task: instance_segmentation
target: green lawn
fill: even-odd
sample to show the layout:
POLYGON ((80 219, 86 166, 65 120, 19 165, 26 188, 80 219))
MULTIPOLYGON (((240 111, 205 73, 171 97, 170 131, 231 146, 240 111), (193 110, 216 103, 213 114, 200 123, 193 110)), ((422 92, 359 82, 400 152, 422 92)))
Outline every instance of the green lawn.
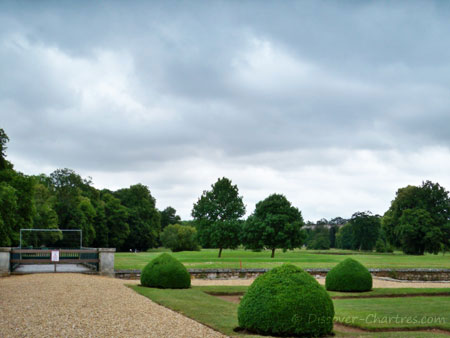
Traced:
MULTIPOLYGON (((335 320, 340 322, 353 321, 352 325, 358 327, 364 327, 373 329, 392 328, 439 327, 450 331, 450 315, 446 309, 450 308, 450 297, 430 297, 354 299, 343 299, 333 300, 336 312, 335 320), (420 321, 425 316, 426 320, 432 317, 436 323, 439 319, 441 324, 420 324, 406 323, 409 317, 420 321), (388 321, 391 317, 391 323, 387 325, 382 323, 384 320, 388 321), (403 323, 399 324, 392 321, 401 321, 403 317, 403 323)), ((158 303, 172 309, 198 321, 223 333, 231 336, 260 337, 255 335, 243 335, 232 330, 238 326, 237 319, 237 309, 238 305, 215 297, 206 293, 231 293, 246 292, 247 286, 209 286, 195 287, 185 290, 173 290, 148 288, 137 286, 130 286, 136 291, 158 303)), ((356 334, 360 337, 414 337, 447 337, 435 332, 365 332, 356 334)), ((355 337, 356 333, 348 333, 335 329, 336 337, 355 337)), ((392 294, 393 290, 387 289, 374 289, 373 293, 379 295, 392 294)), ((422 293, 436 292, 432 289, 421 289, 422 293)))
POLYGON ((353 326, 370 329, 391 328, 405 328, 410 329, 428 327, 433 327, 450 330, 450 297, 446 296, 443 297, 413 297, 391 298, 342 299, 337 299, 333 300, 336 314, 335 321, 350 324, 353 326))
MULTIPOLYGON (((315 251, 302 249, 284 252, 277 250, 274 259, 270 258, 270 251, 257 252, 242 250, 223 250, 222 258, 217 258, 218 250, 214 249, 203 249, 202 251, 196 252, 185 252, 171 253, 178 259, 188 268, 239 268, 242 261, 242 268, 272 268, 280 265, 284 263, 290 263, 298 266, 302 268, 331 268, 343 260, 349 257, 354 258, 364 265, 369 268, 450 268, 450 259, 448 255, 443 256, 442 254, 436 255, 427 254, 423 256, 419 256, 405 255, 397 252, 392 254, 368 253, 363 253, 343 250, 315 251)), ((115 269, 141 269, 152 259, 161 253, 161 250, 138 253, 115 253, 115 269)))

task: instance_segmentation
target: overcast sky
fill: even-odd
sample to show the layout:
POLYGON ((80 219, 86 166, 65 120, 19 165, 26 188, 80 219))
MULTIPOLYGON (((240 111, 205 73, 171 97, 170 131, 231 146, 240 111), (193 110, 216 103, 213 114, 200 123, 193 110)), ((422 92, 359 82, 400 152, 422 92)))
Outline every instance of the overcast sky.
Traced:
POLYGON ((310 1, 70 1, 3 1, 0 5, 0 125, 10 137, 7 154, 16 169, 27 174, 49 173, 58 168, 72 168, 84 177, 91 176, 97 188, 119 189, 139 182, 148 186, 160 210, 171 204, 185 220, 189 218, 193 203, 220 177, 227 176, 238 186, 250 214, 255 204, 272 193, 282 193, 311 221, 338 216, 350 217, 354 212, 368 210, 381 214, 386 211, 398 188, 432 179, 450 190, 450 1, 310 1))

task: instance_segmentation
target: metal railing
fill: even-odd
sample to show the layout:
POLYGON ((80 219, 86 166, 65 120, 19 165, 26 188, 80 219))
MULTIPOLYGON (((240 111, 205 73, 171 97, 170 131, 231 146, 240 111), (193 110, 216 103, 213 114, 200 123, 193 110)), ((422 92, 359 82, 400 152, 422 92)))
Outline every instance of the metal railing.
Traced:
POLYGON ((19 265, 30 264, 82 264, 98 272, 99 262, 99 254, 97 249, 31 249, 13 248, 11 251, 11 271, 14 271, 19 265), (59 258, 58 261, 52 260, 52 252, 57 250, 59 258))

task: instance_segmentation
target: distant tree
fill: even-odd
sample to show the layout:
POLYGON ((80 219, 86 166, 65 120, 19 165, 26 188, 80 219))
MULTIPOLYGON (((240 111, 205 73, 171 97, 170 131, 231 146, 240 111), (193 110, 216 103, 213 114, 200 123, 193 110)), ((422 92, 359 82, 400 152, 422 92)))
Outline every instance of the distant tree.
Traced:
POLYGON ((341 217, 336 217, 332 219, 329 222, 330 225, 343 225, 347 223, 349 221, 341 217))
POLYGON ((440 227, 433 226, 429 226, 434 222, 429 212, 420 208, 416 208, 414 209, 408 209, 404 210, 400 218, 398 231, 399 235, 402 239, 402 249, 407 254, 416 254, 423 255, 425 251, 432 253, 438 253, 441 249, 441 239, 442 235, 440 227))
MULTIPOLYGON (((58 217, 56 212, 54 209, 55 199, 47 187, 37 182, 34 186, 34 192, 33 201, 34 205, 33 222, 33 227, 40 229, 58 229, 58 217)), ((36 232, 29 234, 28 243, 22 243, 35 246, 43 245, 51 247, 58 241, 62 239, 62 234, 59 232, 36 232)))
POLYGON ((381 225, 380 216, 376 215, 371 215, 373 214, 369 211, 365 212, 360 212, 354 213, 349 221, 351 227, 353 232, 353 238, 355 247, 360 250, 373 250, 374 247, 378 238, 381 225))
POLYGON ((401 247, 405 253, 422 255, 425 252, 436 253, 448 247, 449 235, 448 229, 450 220, 450 203, 449 192, 438 184, 427 181, 420 186, 409 186, 398 189, 395 200, 394 198, 389 209, 384 215, 382 221, 382 225, 388 240, 397 247, 401 247))
POLYGON ((184 226, 177 224, 171 224, 166 227, 161 233, 161 241, 164 247, 169 248, 174 252, 183 251, 196 251, 200 250, 197 240, 197 231, 194 227, 190 226, 184 226))
POLYGON ((329 224, 329 222, 326 218, 322 218, 316 222, 316 225, 325 225, 329 224))
POLYGON ((14 232, 16 229, 16 225, 17 221, 15 217, 18 208, 16 190, 5 182, 0 182, 0 246, 4 246, 7 247, 12 245, 14 241, 14 232))
POLYGON ((160 215, 155 206, 156 201, 152 196, 147 186, 140 184, 135 184, 126 189, 121 189, 115 192, 114 196, 120 199, 122 205, 126 206, 128 209, 128 218, 127 222, 130 229, 130 233, 123 245, 123 249, 137 249, 143 251, 156 246, 160 231, 160 215))
POLYGON ((120 250, 123 246, 130 233, 130 229, 127 222, 128 218, 128 209, 120 203, 120 200, 109 193, 102 194, 102 199, 104 202, 104 210, 106 222, 107 236, 107 246, 116 248, 120 250))
POLYGON ((284 250, 297 248, 301 246, 306 236, 305 232, 301 228, 304 224, 301 213, 298 209, 292 206, 285 196, 277 194, 272 194, 264 200, 257 203, 254 213, 249 217, 245 223, 242 236, 244 245, 248 248, 255 249, 266 247, 272 250, 271 258, 273 258, 275 253, 275 248, 281 248, 284 250))
POLYGON ((376 252, 381 253, 387 252, 386 251, 386 247, 384 241, 380 239, 378 239, 375 246, 376 252))
POLYGON ((96 216, 96 211, 92 204, 90 199, 82 194, 84 191, 88 191, 91 181, 84 179, 74 171, 70 169, 65 168, 55 170, 50 176, 52 186, 56 199, 54 208, 57 213, 59 222, 59 228, 64 229, 81 229, 83 238, 83 246, 91 246, 96 236, 94 225, 94 221, 96 216))
POLYGON ((175 208, 169 206, 162 211, 160 212, 161 216, 161 230, 163 230, 167 225, 172 224, 176 224, 181 222, 181 220, 180 216, 176 215, 176 209, 173 209, 175 208))
POLYGON ((347 220, 341 217, 335 217, 330 220, 329 223, 330 224, 329 233, 330 246, 331 248, 335 248, 337 247, 336 240, 336 235, 338 231, 341 226, 347 223, 347 220))
POLYGON ((309 249, 316 250, 326 250, 330 249, 330 238, 329 229, 322 225, 317 225, 311 232, 310 240, 309 241, 307 245, 308 250, 309 249))
POLYGON ((13 222, 5 225, 11 229, 11 245, 15 246, 19 246, 19 236, 20 228, 33 228, 33 215, 34 211, 33 198, 33 191, 34 183, 32 178, 12 169, 6 169, 4 170, 0 170, 0 183, 5 183, 5 187, 8 186, 14 189, 14 195, 16 199, 16 210, 13 215, 8 216, 9 219, 14 220, 13 222))
POLYGON ((239 245, 240 231, 240 222, 237 221, 245 214, 245 206, 243 202, 243 197, 239 195, 239 191, 237 185, 233 185, 231 181, 227 178, 223 177, 211 186, 212 190, 203 192, 202 196, 198 200, 193 206, 192 215, 197 225, 200 241, 203 247, 215 247, 219 248, 219 252, 218 257, 221 257, 222 249, 227 248, 235 248, 239 245))
POLYGON ((348 222, 347 224, 341 227, 338 231, 336 235, 336 244, 338 248, 350 250, 355 249, 355 243, 353 231, 351 226, 348 222))
MULTIPOLYGON (((110 247, 109 242, 109 231, 106 223, 107 223, 105 208, 105 204, 104 200, 100 199, 94 203, 95 213, 94 221, 93 225, 95 230, 96 235, 94 240, 92 244, 93 247, 101 248, 105 248, 110 247)), ((111 245, 111 247, 119 248, 115 246, 111 245)))

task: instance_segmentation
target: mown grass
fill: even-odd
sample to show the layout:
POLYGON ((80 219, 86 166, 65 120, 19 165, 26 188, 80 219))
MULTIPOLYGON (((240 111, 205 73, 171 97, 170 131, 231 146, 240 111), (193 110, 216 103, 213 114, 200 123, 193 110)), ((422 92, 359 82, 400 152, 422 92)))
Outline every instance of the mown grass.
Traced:
MULTIPOLYGON (((266 268, 272 268, 286 263, 290 263, 303 268, 331 268, 346 258, 351 257, 357 260, 368 268, 450 268, 450 260, 448 256, 427 254, 422 256, 418 256, 406 255, 398 252, 394 253, 383 253, 361 252, 345 250, 339 250, 319 251, 300 249, 284 252, 277 250, 274 259, 270 258, 270 251, 255 252, 246 250, 223 250, 222 258, 217 258, 218 250, 214 249, 204 249, 197 252, 184 252, 170 253, 179 260, 188 268, 241 268, 266 268)), ((161 248, 155 251, 136 253, 115 253, 115 269, 141 269, 152 259, 161 253, 161 248)))
POLYGON ((427 328, 432 327, 450 330, 450 297, 444 296, 442 297, 413 297, 391 298, 342 299, 337 299, 333 300, 336 314, 335 321, 367 329, 398 328, 404 328, 408 329, 419 328, 427 328))
MULTIPOLYGON (((446 309, 450 308, 450 297, 437 297, 385 298, 361 299, 341 299, 333 300, 336 312, 335 321, 349 325, 348 321, 355 321, 351 325, 357 327, 374 329, 393 328, 405 329, 435 327, 450 330, 450 318, 446 309), (413 318, 417 315, 419 320, 424 316, 428 318, 443 318, 444 324, 435 324, 415 325, 411 323, 405 323, 408 317, 413 318), (380 322, 385 318, 393 318, 390 324, 373 323, 377 317, 380 322), (392 323, 395 318, 405 318, 403 325, 392 323)), ((248 287, 244 286, 195 286, 190 289, 182 290, 174 290, 147 288, 139 286, 129 286, 139 293, 162 305, 172 309, 225 334, 231 336, 260 337, 256 335, 242 334, 233 330, 238 326, 237 317, 237 311, 238 305, 213 296, 207 293, 233 294, 245 292, 248 287)), ((378 332, 348 333, 339 329, 335 329, 336 337, 418 337, 446 337, 447 335, 434 332, 378 332)), ((379 295, 402 294, 398 289, 374 289, 371 293, 379 295)), ((421 289, 421 293, 435 293, 436 289, 421 289)), ((406 289, 408 293, 414 293, 416 289, 406 289)), ((329 293, 333 295, 337 294, 342 295, 342 293, 329 293)))

